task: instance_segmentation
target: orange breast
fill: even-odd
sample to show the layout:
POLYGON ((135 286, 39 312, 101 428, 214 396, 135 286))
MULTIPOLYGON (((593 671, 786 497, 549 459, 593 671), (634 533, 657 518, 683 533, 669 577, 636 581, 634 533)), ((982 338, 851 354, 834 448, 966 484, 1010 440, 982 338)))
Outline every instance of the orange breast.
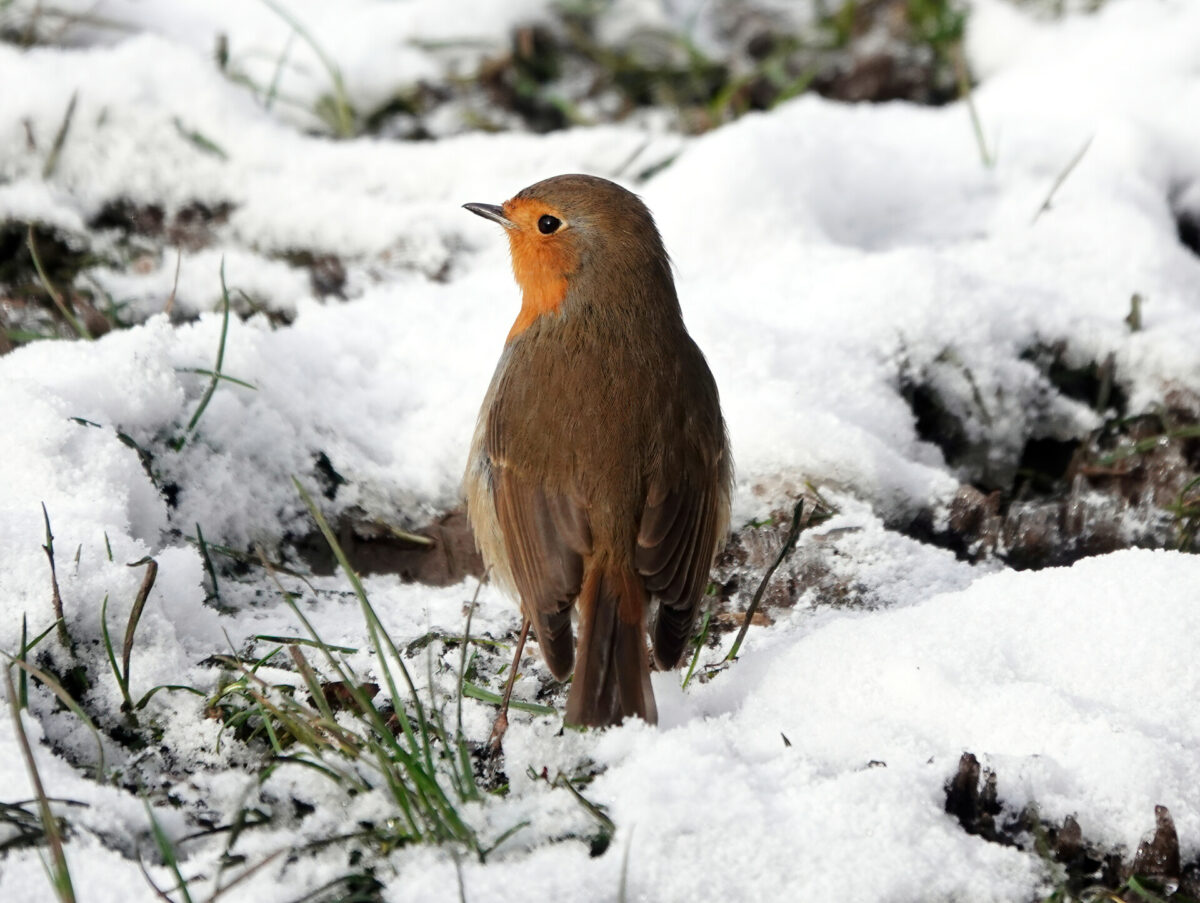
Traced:
POLYGON ((566 235, 545 236, 523 230, 509 232, 510 246, 514 276, 522 292, 522 307, 505 342, 510 342, 543 315, 557 313, 566 296, 568 277, 578 267, 578 258, 566 235))

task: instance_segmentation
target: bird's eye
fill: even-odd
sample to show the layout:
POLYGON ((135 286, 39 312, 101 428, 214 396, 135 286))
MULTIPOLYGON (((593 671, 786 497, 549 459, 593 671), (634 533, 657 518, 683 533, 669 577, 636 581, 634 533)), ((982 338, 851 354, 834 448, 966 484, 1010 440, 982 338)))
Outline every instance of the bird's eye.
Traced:
POLYGON ((547 235, 556 231, 561 225, 561 220, 551 215, 546 214, 540 217, 537 224, 539 231, 543 234, 547 235))

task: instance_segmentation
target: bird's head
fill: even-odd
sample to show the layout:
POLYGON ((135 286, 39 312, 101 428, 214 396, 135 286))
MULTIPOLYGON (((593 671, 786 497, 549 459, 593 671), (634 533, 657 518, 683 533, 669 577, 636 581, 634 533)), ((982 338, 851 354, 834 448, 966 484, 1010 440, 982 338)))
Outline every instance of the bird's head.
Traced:
POLYGON ((504 227, 509 240, 514 274, 523 295, 522 313, 509 336, 510 340, 544 313, 557 312, 571 293, 586 296, 599 303, 610 297, 635 299, 644 294, 648 285, 658 288, 664 277, 674 299, 668 258, 650 212, 637 196, 609 180, 587 175, 561 175, 531 185, 500 206, 470 202, 463 207, 504 227))

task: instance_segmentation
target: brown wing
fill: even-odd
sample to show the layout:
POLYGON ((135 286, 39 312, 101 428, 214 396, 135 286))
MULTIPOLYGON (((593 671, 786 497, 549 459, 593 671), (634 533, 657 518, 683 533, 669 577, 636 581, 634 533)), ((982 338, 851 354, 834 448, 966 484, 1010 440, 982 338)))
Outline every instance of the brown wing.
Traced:
POLYGON ((644 579, 647 591, 660 599, 654 627, 654 655, 659 668, 672 668, 677 665, 691 636, 701 601, 707 587, 713 557, 725 526, 727 504, 720 477, 715 475, 705 486, 695 486, 684 483, 668 489, 660 480, 651 484, 643 511, 635 553, 635 566, 644 579))
POLYGON ((493 459, 491 481, 496 514, 507 552, 512 575, 526 615, 532 622, 543 657, 556 678, 563 681, 571 672, 575 661, 570 612, 581 586, 584 555, 591 553, 591 533, 585 509, 575 501, 560 495, 546 493, 539 483, 523 477, 513 469, 493 459))

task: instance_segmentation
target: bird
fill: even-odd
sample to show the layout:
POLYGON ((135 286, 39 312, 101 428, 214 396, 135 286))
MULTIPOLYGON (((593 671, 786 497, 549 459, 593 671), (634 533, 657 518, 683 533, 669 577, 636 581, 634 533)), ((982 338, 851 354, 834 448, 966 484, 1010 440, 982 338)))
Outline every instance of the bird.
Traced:
MULTIPOLYGON (((668 256, 650 210, 636 195, 608 179, 570 173, 536 182, 502 204, 467 203, 464 208, 505 228, 521 302, 480 409, 464 478, 468 518, 491 577, 521 605, 523 628, 505 696, 507 702, 530 625, 546 665, 559 682, 573 675, 563 720, 570 725, 604 727, 635 717, 652 724, 658 720, 649 668, 674 669, 689 645, 715 556, 728 533, 733 467, 718 389, 705 358, 685 327, 668 256), (576 608, 578 641, 571 621, 576 608)), ((502 710, 492 737, 497 746, 508 721, 502 710)))

